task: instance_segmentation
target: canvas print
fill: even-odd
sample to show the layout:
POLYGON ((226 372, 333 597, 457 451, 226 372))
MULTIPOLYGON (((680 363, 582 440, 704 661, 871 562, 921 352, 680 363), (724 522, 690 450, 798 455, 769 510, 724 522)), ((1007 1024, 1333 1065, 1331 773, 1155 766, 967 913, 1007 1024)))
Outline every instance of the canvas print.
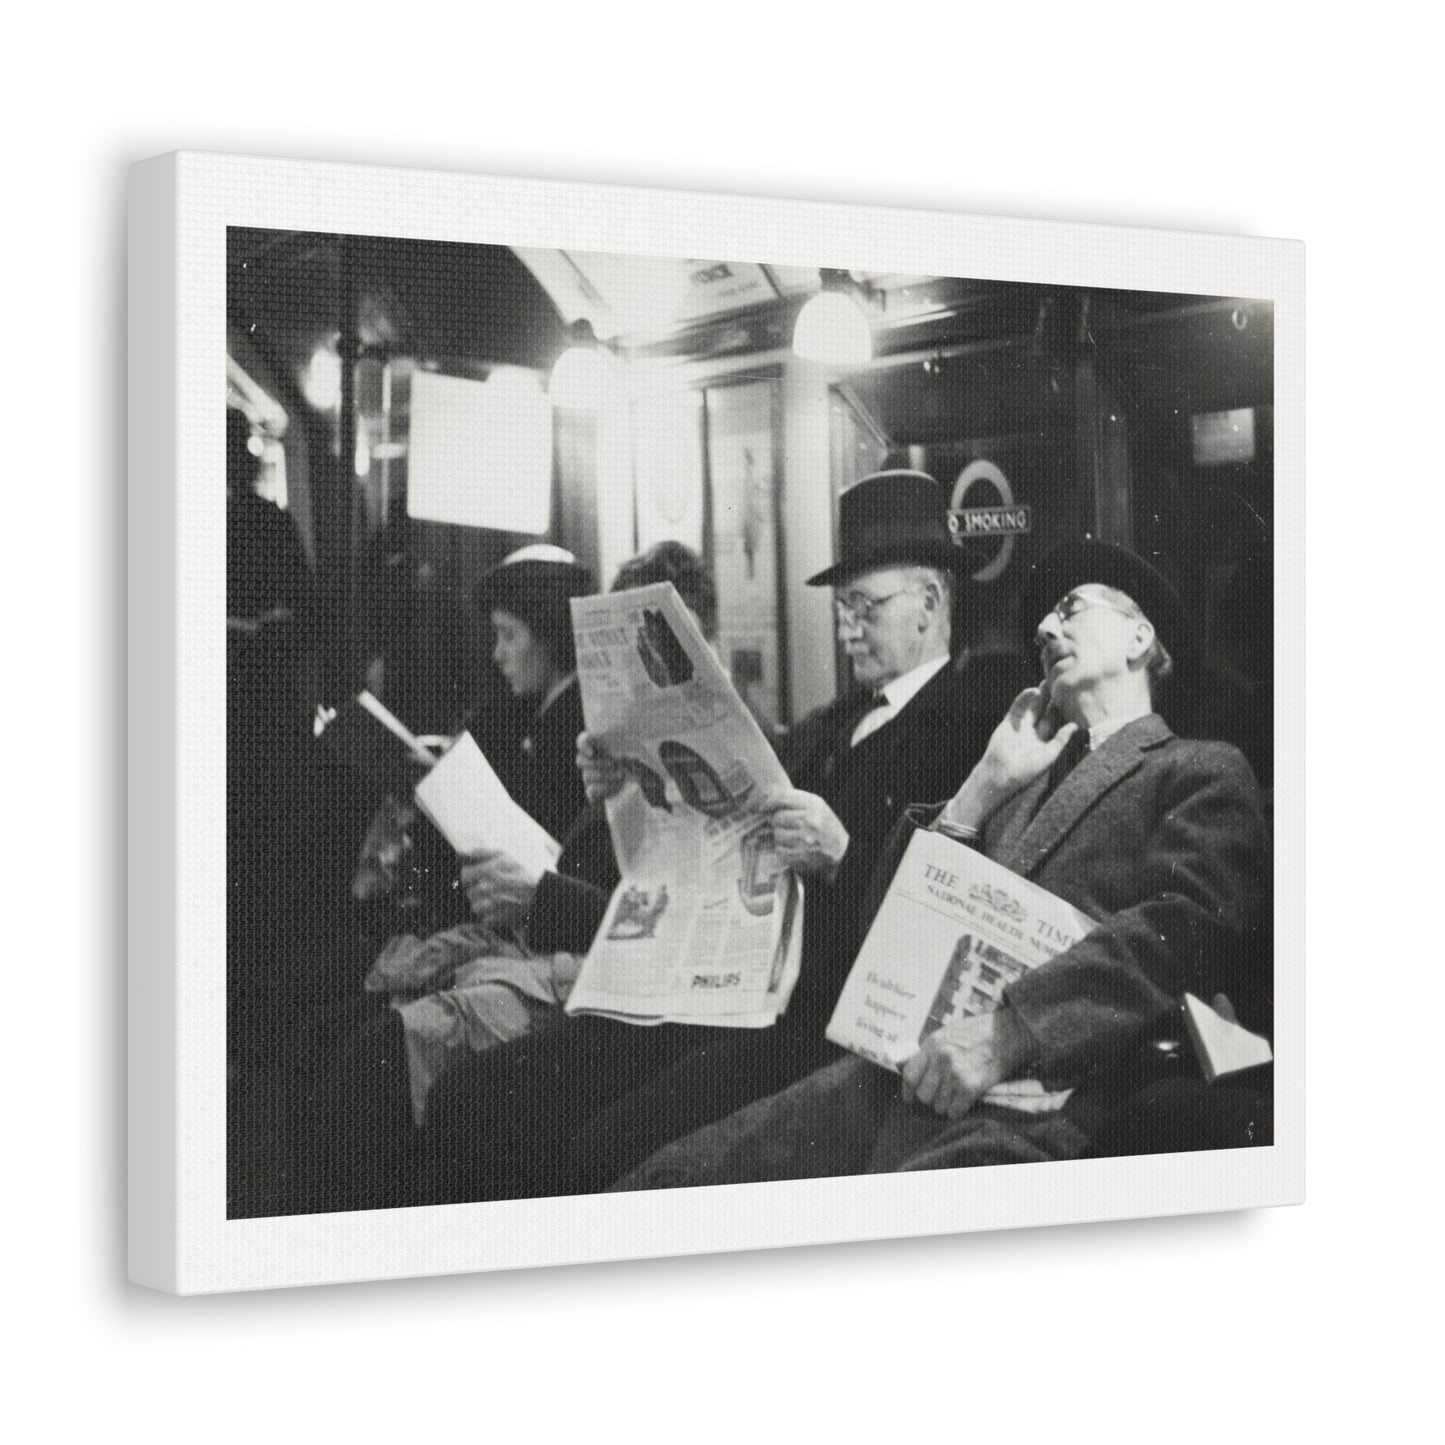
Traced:
POLYGON ((761 258, 659 258, 234 227, 227 233, 228 1211, 233 1218, 1187 1150, 1264 1147, 1274 1140, 1268 1061, 1214 1079, 1186 1027, 1188 994, 1257 1041, 1271 1038, 1270 840, 1273 356, 1270 300, 789 267, 761 258), (799 978, 775 1022, 716 1012, 657 1023, 687 983, 711 1001, 771 959, 749 899, 770 910, 780 869, 802 880, 799 978), (644 606, 630 640, 636 681, 573 599, 669 583, 722 666, 711 689, 662 609, 644 606), (417 785, 463 735, 502 784, 459 852, 417 802, 417 785), (568 1009, 614 891, 611 972, 636 974, 633 1017, 568 1009), (764 791, 728 756, 727 704, 762 730, 785 776, 764 791), (657 538, 638 510, 680 486, 700 479, 703 529, 657 538), (807 426, 866 462, 838 470, 789 454, 788 437, 807 426), (632 878, 624 856, 661 828, 677 873, 632 878), (826 537, 835 555, 818 575, 790 563, 789 525, 826 537), (552 846, 530 854, 507 842, 507 798, 552 846), (1050 899, 1027 910, 1005 894, 990 861, 1050 899), (766 859, 723 842, 759 819, 769 824, 766 859), (367 738, 340 737, 337 718, 372 699, 367 738), (687 740, 656 736, 662 690, 687 740), (931 861, 900 868, 902 850, 921 833, 931 861), (689 929, 658 934, 669 907, 689 929))
MULTIPOLYGON (((709 1219, 768 1206, 756 1186, 816 1185, 868 1203, 857 1232, 890 1232, 894 1198, 898 1231, 1046 1218, 968 1214, 977 1179, 1044 1196, 1103 1179, 1127 1207, 1131 1162, 1231 1181, 1277 1152, 1298 1158, 1298 1119, 1275 1108, 1293 1022, 1276 1018, 1276 739, 1277 495, 1277 397, 1276 292, 1042 278, 1026 257, 976 267, 805 263, 797 243, 661 254, 497 228, 260 224, 242 207, 209 234, 213 396, 208 446, 224 455, 224 961, 196 978, 224 984, 223 1181, 204 1204, 207 1238, 359 1239, 347 1222, 416 1244, 445 1206, 492 1237, 502 1204, 687 1220, 686 1247, 712 1247, 709 1219)), ((317 1277, 389 1272, 341 1251, 317 1277)))

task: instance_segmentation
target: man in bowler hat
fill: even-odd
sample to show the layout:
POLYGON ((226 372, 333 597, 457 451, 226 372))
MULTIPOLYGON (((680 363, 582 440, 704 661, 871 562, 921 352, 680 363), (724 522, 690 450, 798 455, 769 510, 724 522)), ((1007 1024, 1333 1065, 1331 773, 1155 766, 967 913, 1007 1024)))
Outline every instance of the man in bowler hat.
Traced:
MULTIPOLYGON (((483 1054, 437 1089, 427 1123, 436 1171, 428 1197, 438 1200, 525 1197, 599 1190, 657 1146, 800 1078, 837 1053, 824 1037, 825 1025, 866 926, 858 908, 879 849, 911 801, 952 795, 978 758, 996 719, 972 708, 966 670, 952 654, 952 614, 961 552, 950 541, 944 489, 924 472, 892 469, 863 479, 841 497, 838 562, 807 582, 833 588, 838 638, 850 661, 854 686, 845 696, 798 726, 780 750, 793 787, 768 802, 779 857, 806 881, 801 977, 783 1020, 764 1031, 674 1025, 644 1028, 595 1017, 570 1018, 554 1030, 483 1054)), ((621 785, 622 778, 584 737, 579 758, 594 797, 621 785)))
POLYGON ((617 1187, 649 1188, 1038 1161, 1110 1152, 1107 1134, 1140 1084, 1141 1044, 1177 1026, 1181 994, 1256 996, 1267 968, 1267 831, 1254 778, 1242 755, 1230 744, 1179 739, 1156 712, 1156 701, 1179 657, 1189 655, 1190 627, 1177 595, 1155 568, 1122 548, 1089 542, 1062 549, 1042 564, 1024 591, 1043 673, 1039 686, 1021 692, 961 788, 946 804, 910 811, 883 850, 874 892, 884 889, 915 825, 933 827, 1052 892, 1097 920, 1095 928, 1061 954, 1011 983, 996 1011, 950 1021, 924 1041, 897 1079, 863 1059, 848 1057, 656 1154, 617 1187), (1041 1080, 1049 1097, 1032 1096, 1029 1113, 989 1095, 996 1085, 1015 1080, 1041 1080))

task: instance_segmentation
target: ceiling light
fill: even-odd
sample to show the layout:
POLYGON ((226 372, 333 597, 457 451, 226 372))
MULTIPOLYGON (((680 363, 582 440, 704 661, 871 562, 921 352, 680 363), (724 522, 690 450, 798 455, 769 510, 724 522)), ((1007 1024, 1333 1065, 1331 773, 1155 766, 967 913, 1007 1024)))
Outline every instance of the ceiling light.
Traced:
POLYGON ((821 272, 823 289, 805 304, 798 316, 793 337, 793 352, 801 358, 839 368, 865 366, 873 357, 872 327, 864 306, 872 298, 870 289, 859 285, 846 270, 825 269, 821 272))
POLYGON ((590 322, 583 318, 570 327, 569 344, 554 366, 548 384, 548 394, 554 406, 568 409, 594 411, 606 407, 617 398, 619 391, 616 361, 611 352, 599 343, 590 322))
POLYGON ((323 345, 314 352, 302 379, 303 394, 310 405, 320 411, 332 411, 340 405, 342 386, 341 361, 337 352, 328 345, 323 345))

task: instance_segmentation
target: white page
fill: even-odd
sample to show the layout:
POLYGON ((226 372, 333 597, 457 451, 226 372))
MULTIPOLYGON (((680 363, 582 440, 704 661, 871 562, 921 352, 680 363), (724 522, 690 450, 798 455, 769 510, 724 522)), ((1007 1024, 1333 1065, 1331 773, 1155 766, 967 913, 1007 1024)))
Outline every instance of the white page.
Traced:
POLYGON ((387 708, 367 690, 363 690, 356 696, 356 702, 403 743, 417 761, 430 767, 436 760, 422 742, 387 708))
POLYGON ((1245 1029, 1187 991, 1184 997, 1186 1019, 1199 1062, 1208 1082, 1230 1073, 1255 1067, 1272 1061, 1273 1055, 1268 1040, 1245 1029))
POLYGON ((511 798, 470 734, 465 732, 415 789, 416 802, 460 856, 483 849, 500 849, 537 874, 554 869, 561 849, 542 827, 511 798))

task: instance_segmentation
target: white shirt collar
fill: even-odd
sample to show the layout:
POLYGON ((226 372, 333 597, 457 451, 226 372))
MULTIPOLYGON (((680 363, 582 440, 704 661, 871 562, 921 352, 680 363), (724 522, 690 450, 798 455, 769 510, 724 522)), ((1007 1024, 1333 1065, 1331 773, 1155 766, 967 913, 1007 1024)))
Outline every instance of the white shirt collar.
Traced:
POLYGON ((549 690, 534 714, 534 721, 542 716, 552 705, 572 684, 576 678, 576 671, 568 673, 557 681, 549 690))
POLYGON ((879 692, 881 702, 863 716, 856 726, 849 742, 854 747, 896 717, 921 689, 950 663, 950 656, 946 653, 922 664, 885 685, 879 692))
POLYGON ((1147 710, 1130 717, 1112 717, 1095 725, 1087 732, 1088 747, 1091 752, 1097 749, 1112 735, 1139 718, 1149 716, 1151 712, 1147 710))
POLYGON ((880 690, 887 707, 895 713, 900 710, 938 673, 950 662, 950 655, 944 654, 925 662, 887 684, 880 690))

